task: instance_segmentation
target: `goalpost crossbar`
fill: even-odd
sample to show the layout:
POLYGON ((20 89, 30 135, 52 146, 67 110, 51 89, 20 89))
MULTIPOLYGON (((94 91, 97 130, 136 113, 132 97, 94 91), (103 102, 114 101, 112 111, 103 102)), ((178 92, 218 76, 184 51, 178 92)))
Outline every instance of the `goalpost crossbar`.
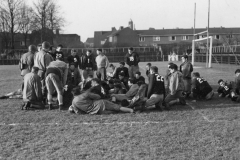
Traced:
POLYGON ((209 60, 208 67, 211 68, 212 67, 211 63, 212 65, 212 47, 213 37, 211 36, 203 38, 200 39, 192 40, 192 64, 194 67, 194 63, 195 49, 195 42, 204 40, 209 39, 210 39, 210 43, 209 54, 209 60))

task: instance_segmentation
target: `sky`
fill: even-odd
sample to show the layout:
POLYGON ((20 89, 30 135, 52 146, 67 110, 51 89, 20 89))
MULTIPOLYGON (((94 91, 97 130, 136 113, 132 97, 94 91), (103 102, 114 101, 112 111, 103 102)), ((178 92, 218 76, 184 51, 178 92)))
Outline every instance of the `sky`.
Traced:
MULTIPOLYGON (((85 42, 88 37, 94 37, 94 31, 107 31, 114 27, 117 29, 121 26, 127 27, 131 18, 137 30, 148 29, 151 27, 157 29, 166 28, 164 29, 179 28, 190 28, 194 26, 194 3, 196 3, 196 28, 202 28, 207 26, 208 10, 208 0, 55 0, 61 8, 61 13, 66 20, 66 24, 60 33, 77 34, 81 36, 81 41, 85 42)), ((210 27, 240 27, 240 0, 210 0, 210 27)))

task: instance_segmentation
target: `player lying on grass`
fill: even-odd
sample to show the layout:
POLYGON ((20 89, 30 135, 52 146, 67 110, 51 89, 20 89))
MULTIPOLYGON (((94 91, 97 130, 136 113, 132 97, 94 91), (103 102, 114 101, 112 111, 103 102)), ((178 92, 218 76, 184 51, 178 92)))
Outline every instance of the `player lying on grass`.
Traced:
POLYGON ((207 100, 213 99, 211 98, 214 96, 214 92, 212 88, 206 80, 200 77, 200 74, 198 72, 194 72, 193 74, 192 72, 192 90, 193 98, 196 99, 201 99, 203 98, 207 100))
POLYGON ((0 95, 0 99, 9 99, 7 98, 12 99, 22 99, 23 95, 22 93, 22 89, 18 89, 17 91, 14 91, 1 96, 0 95))
POLYGON ((221 97, 231 98, 232 101, 239 101, 238 98, 239 97, 234 91, 233 86, 234 88, 233 83, 229 83, 229 84, 226 82, 225 82, 221 79, 218 81, 219 87, 217 91, 220 98, 221 97))
POLYGON ((121 101, 121 106, 135 109, 136 110, 141 110, 141 107, 146 100, 145 101, 146 97, 145 99, 145 93, 147 89, 147 84, 143 83, 145 82, 140 81, 138 82, 137 83, 139 87, 138 91, 137 92, 133 98, 129 100, 125 99, 121 101))
POLYGON ((91 89, 90 89, 85 92, 81 94, 79 89, 75 89, 73 90, 74 98, 72 102, 72 104, 69 108, 69 110, 71 113, 82 114, 80 113, 91 114, 102 114, 106 111, 114 111, 119 112, 119 111, 127 113, 133 113, 133 109, 119 106, 121 105, 115 104, 107 100, 102 100, 100 96, 98 94, 92 93, 95 92, 94 89, 95 88, 91 89))
POLYGON ((139 88, 138 84, 135 84, 135 80, 133 79, 129 79, 128 81, 128 85, 130 88, 127 92, 126 94, 112 94, 111 97, 115 97, 113 98, 117 100, 115 101, 120 101, 120 102, 125 99, 129 100, 133 98, 136 94, 139 88))
POLYGON ((182 93, 184 90, 183 76, 181 72, 178 71, 178 66, 175 64, 171 64, 169 67, 169 68, 171 75, 169 81, 169 92, 165 99, 165 109, 169 110, 170 105, 172 105, 176 103, 179 103, 185 105, 186 103, 185 99, 184 98, 182 93))

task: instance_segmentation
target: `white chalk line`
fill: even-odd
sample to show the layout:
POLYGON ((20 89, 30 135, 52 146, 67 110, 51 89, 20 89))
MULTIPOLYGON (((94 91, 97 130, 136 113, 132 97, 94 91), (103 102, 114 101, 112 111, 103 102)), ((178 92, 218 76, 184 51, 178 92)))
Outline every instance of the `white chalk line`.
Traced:
POLYGON ((240 108, 240 104, 229 104, 219 103, 221 104, 216 104, 204 105, 204 106, 208 107, 212 107, 225 106, 234 106, 238 107, 239 106, 240 108))
MULTIPOLYGON (((98 125, 129 125, 131 126, 135 124, 136 125, 143 125, 160 124, 171 124, 188 123, 188 121, 169 121, 165 122, 153 121, 148 121, 146 122, 101 122, 89 122, 71 123, 8 123, 0 123, 0 126, 61 126, 65 125, 74 126, 87 125, 85 126, 98 125)), ((226 122, 239 122, 239 120, 209 120, 205 115, 204 121, 196 121, 199 122, 206 122, 206 121, 210 123, 214 123, 221 122, 221 123, 226 122)))
POLYGON ((42 126, 47 125, 45 126, 58 125, 72 125, 70 126, 79 125, 128 125, 139 124, 143 125, 154 124, 166 124, 179 123, 183 123, 183 121, 169 121, 165 122, 153 121, 148 121, 146 122, 101 122, 103 123, 99 122, 88 122, 72 123, 9 123, 11 124, 5 123, 0 123, 0 126, 40 126, 38 125, 42 126))
MULTIPOLYGON (((216 122, 213 120, 207 119, 209 118, 202 113, 198 111, 197 111, 203 118, 205 120, 209 122, 216 122)), ((192 110, 196 110, 195 107, 188 103, 186 104, 192 108, 192 110)))

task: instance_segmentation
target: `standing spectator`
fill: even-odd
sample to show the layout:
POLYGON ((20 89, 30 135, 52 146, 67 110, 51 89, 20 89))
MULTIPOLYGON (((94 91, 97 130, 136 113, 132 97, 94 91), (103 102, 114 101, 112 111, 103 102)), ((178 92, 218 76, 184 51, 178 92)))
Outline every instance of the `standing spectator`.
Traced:
POLYGON ((49 67, 50 62, 54 61, 53 60, 52 56, 48 54, 48 52, 50 48, 50 43, 45 41, 45 42, 42 43, 42 49, 38 52, 35 54, 34 61, 34 66, 39 68, 38 73, 39 77, 40 75, 42 86, 42 92, 44 96, 45 93, 45 73, 47 69, 48 65, 49 67))
POLYGON ((60 57, 56 57, 56 61, 51 62, 48 67, 46 73, 46 84, 48 92, 48 96, 47 97, 49 106, 49 110, 53 108, 52 103, 52 96, 55 90, 57 91, 58 100, 59 106, 59 110, 62 110, 63 108, 63 91, 65 84, 66 86, 68 71, 67 65, 65 62, 61 61, 60 57))
POLYGON ((32 45, 31 44, 28 48, 28 52, 22 55, 19 63, 20 68, 21 72, 21 76, 24 77, 26 74, 31 72, 32 68, 34 65, 34 54, 36 51, 36 46, 32 45))
POLYGON ((33 67, 31 70, 31 72, 26 74, 24 77, 24 81, 23 96, 24 106, 22 107, 26 109, 30 108, 31 105, 35 105, 35 107, 40 108, 44 108, 44 106, 42 102, 41 82, 41 80, 39 76, 37 75, 38 71, 38 69, 37 67, 33 67))
POLYGON ((171 75, 169 82, 169 94, 166 96, 165 101, 165 106, 168 111, 170 105, 171 103, 171 105, 179 102, 184 105, 186 104, 186 102, 182 94, 182 93, 184 89, 183 77, 182 73, 178 71, 178 68, 176 64, 173 64, 169 66, 169 68, 171 75))
POLYGON ((139 55, 135 52, 133 52, 133 48, 131 46, 128 50, 128 52, 125 57, 125 60, 126 62, 129 66, 128 70, 129 74, 130 79, 131 78, 134 78, 135 73, 138 71, 139 71, 139 67, 138 64, 140 61, 139 55))
POLYGON ((69 64, 70 66, 70 64, 74 64, 75 68, 78 69, 79 68, 80 60, 79 56, 77 55, 77 51, 74 49, 71 50, 71 54, 72 55, 68 56, 67 60, 69 64))
POLYGON ((129 79, 129 74, 128 69, 129 68, 125 67, 125 62, 120 62, 119 64, 121 65, 117 68, 116 73, 116 78, 118 79, 120 73, 124 73, 126 78, 127 76, 129 79))
POLYGON ((56 58, 59 58, 63 60, 64 62, 64 55, 62 51, 63 45, 59 44, 56 49, 55 53, 53 55, 53 59, 56 60, 56 58))
POLYGON ((98 56, 96 58, 97 70, 97 74, 96 72, 97 77, 103 81, 107 80, 106 79, 106 69, 108 68, 109 64, 108 58, 102 53, 102 49, 97 49, 97 54, 98 56))
POLYGON ((85 81, 89 75, 93 75, 94 70, 96 70, 96 66, 95 59, 94 55, 93 55, 91 50, 87 50, 86 54, 82 55, 80 65, 80 69, 82 69, 82 81, 85 81))
POLYGON ((191 74, 193 70, 193 68, 192 64, 188 61, 188 56, 186 55, 185 54, 182 58, 182 64, 180 66, 180 72, 182 72, 184 85, 185 88, 184 93, 186 96, 187 98, 191 93, 191 74))
POLYGON ((147 77, 148 77, 150 73, 150 69, 152 65, 151 63, 147 63, 146 66, 146 73, 147 77))

